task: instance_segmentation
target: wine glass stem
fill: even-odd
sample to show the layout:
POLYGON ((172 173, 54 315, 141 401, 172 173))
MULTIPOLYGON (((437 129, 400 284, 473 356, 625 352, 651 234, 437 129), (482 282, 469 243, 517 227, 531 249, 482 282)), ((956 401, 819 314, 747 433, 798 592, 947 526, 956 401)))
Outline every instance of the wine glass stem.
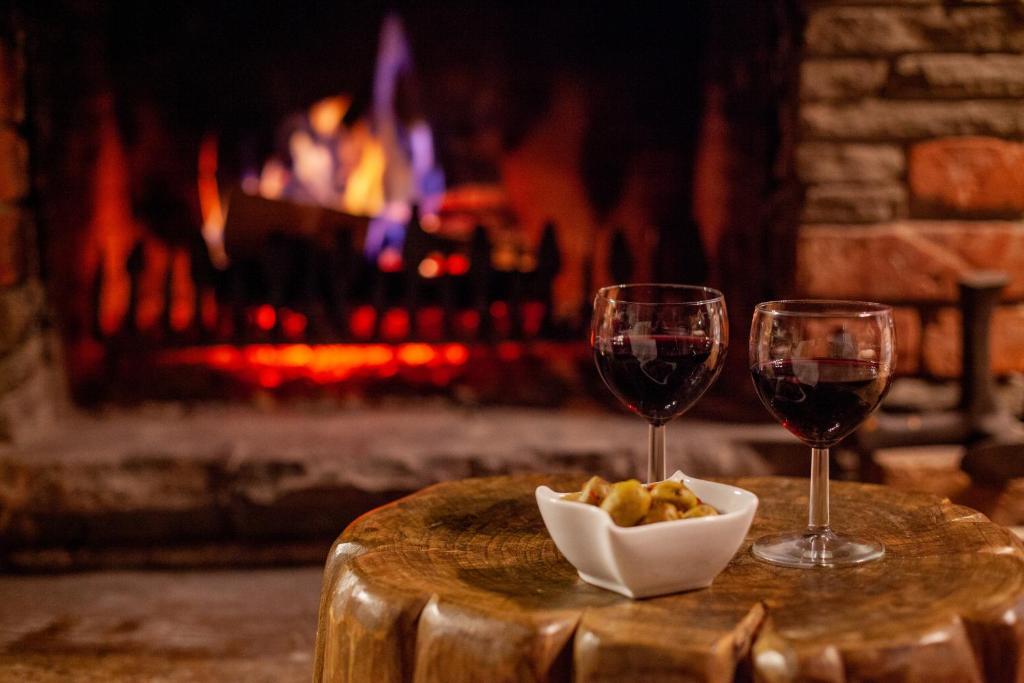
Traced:
POLYGON ((811 448, 811 465, 808 526, 810 532, 819 532, 828 530, 829 526, 829 448, 811 448))
POLYGON ((666 448, 665 438, 666 434, 664 424, 660 425, 649 424, 649 440, 648 469, 647 478, 648 482, 662 481, 667 477, 665 452, 666 448))

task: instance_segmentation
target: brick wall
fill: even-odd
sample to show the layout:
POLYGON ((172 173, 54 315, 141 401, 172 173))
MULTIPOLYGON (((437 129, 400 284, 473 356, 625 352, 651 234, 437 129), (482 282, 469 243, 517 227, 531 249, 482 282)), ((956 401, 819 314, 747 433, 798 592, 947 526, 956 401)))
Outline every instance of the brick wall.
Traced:
POLYGON ((962 273, 976 268, 1007 270, 1012 280, 993 324, 993 353, 996 372, 1024 371, 1024 24, 1024 3, 945 0, 904 0, 889 3, 842 0, 809 1, 800 92, 800 131, 796 167, 805 192, 797 254, 797 287, 804 296, 873 299, 898 304, 901 370, 942 377, 958 373, 960 342, 956 281, 962 273))
POLYGON ((43 289, 39 280, 37 251, 34 237, 36 233, 32 204, 25 104, 25 38, 9 8, 0 12, 0 442, 25 439, 47 428, 62 403, 52 348, 44 328, 45 314, 43 289))

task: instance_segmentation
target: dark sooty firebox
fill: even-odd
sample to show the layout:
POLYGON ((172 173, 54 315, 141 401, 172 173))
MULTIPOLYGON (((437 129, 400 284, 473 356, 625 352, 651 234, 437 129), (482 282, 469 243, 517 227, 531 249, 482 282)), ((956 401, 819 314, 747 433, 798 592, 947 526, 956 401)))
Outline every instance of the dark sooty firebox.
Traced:
MULTIPOLYGON (((58 2, 61 21, 24 9, 31 38, 30 70, 45 274, 61 322, 73 392, 81 402, 230 397, 441 392, 466 400, 557 404, 591 378, 586 340, 590 300, 596 287, 622 280, 705 281, 725 289, 736 339, 744 338, 748 305, 790 287, 797 197, 791 165, 799 16, 798 2, 744 3, 742 19, 710 2, 689 3, 683 18, 628 7, 599 13, 560 3, 534 13, 456 3, 440 7, 398 6, 396 14, 373 8, 313 4, 298 12, 214 5, 184 10, 108 0, 88 6, 58 2)), ((747 379, 738 353, 721 381, 725 396, 747 379)))

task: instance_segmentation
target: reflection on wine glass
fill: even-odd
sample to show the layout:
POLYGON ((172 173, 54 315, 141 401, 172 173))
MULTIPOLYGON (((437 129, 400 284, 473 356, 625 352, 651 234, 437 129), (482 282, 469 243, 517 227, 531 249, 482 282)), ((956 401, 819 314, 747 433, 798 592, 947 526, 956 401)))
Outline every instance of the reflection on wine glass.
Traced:
POLYGON ((751 548, 755 556, 770 563, 798 567, 854 565, 879 558, 885 553, 881 542, 839 535, 830 528, 828 486, 829 448, 854 431, 872 413, 888 391, 895 362, 895 343, 892 310, 889 306, 865 302, 829 301, 777 301, 758 304, 754 314, 749 348, 752 377, 757 395, 774 418, 811 448, 812 454, 808 529, 800 531, 759 538, 751 548))
POLYGON ((649 437, 648 481, 659 481, 667 476, 665 464, 665 423, 688 410, 715 380, 721 370, 728 345, 728 324, 724 298, 720 291, 700 286, 657 284, 631 284, 606 287, 600 290, 595 298, 592 325, 592 346, 599 373, 613 394, 634 412, 645 418, 650 424, 649 437))

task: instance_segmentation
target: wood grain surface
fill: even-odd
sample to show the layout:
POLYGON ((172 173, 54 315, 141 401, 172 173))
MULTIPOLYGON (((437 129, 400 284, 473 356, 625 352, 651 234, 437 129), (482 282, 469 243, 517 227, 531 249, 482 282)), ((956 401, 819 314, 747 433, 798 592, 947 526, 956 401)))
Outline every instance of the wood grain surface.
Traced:
POLYGON ((906 493, 879 486, 848 483, 832 484, 832 519, 837 530, 878 536, 888 548, 883 560, 854 568, 805 570, 776 567, 756 561, 749 553, 750 539, 765 533, 799 528, 806 521, 806 479, 742 478, 731 482, 758 493, 762 503, 745 545, 710 588, 635 602, 582 582, 548 537, 534 499, 534 488, 543 483, 562 491, 577 490, 585 477, 536 475, 463 480, 437 485, 365 515, 348 527, 331 549, 323 580, 314 675, 317 682, 684 681, 919 681, 923 682, 1024 681, 1024 548, 1013 534, 972 510, 931 495, 906 493))

